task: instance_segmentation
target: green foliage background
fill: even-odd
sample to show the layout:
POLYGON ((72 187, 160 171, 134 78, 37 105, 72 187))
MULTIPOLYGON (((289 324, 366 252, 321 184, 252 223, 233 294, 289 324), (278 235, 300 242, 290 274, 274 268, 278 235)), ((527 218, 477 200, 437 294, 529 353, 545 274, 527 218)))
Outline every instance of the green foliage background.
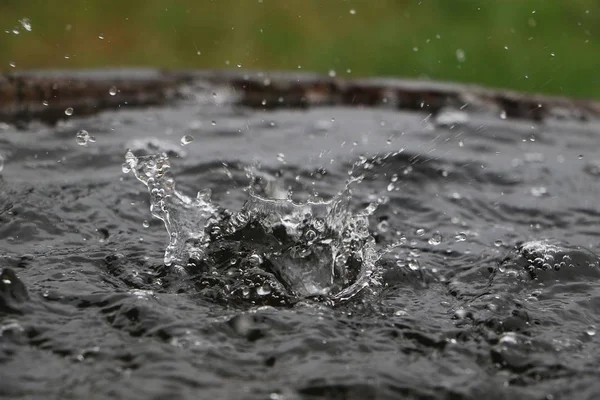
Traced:
POLYGON ((339 76, 387 76, 416 77, 474 83, 497 87, 582 97, 600 98, 600 2, 579 0, 428 0, 414 1, 392 0, 157 0, 0 0, 0 71, 48 68, 89 68, 123 66, 143 66, 173 68, 236 68, 266 70, 284 70, 297 69, 327 73, 332 69, 339 76), (28 17, 32 28, 29 33, 18 21, 28 17))

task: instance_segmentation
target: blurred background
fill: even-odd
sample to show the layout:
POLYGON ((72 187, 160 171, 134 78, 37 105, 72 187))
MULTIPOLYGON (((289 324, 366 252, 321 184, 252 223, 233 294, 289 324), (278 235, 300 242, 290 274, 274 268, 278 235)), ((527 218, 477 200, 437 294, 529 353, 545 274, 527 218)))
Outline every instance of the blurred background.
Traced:
POLYGON ((582 0, 428 0, 414 1, 392 0, 121 0, 0 0, 0 71, 52 68, 90 68, 124 66, 208 69, 291 70, 313 71, 343 77, 384 76, 424 78, 482 84, 488 86, 571 96, 600 98, 600 1, 582 0))

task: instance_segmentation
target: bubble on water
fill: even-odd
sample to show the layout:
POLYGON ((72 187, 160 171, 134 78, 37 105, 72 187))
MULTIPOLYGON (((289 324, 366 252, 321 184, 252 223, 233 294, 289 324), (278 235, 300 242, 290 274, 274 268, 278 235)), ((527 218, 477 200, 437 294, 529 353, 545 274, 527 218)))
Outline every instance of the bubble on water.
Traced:
POLYGON ((117 93, 117 88, 116 86, 112 86, 111 88, 110 86, 109 92, 110 96, 115 96, 117 93))
POLYGON ((384 233, 389 231, 389 222, 386 220, 382 220, 377 226, 378 231, 384 233))
POLYGON ((267 284, 266 284, 259 286, 256 290, 257 294, 260 296, 266 296, 270 294, 271 294, 272 290, 271 286, 267 284))
POLYGON ((595 327, 592 326, 587 329, 586 329, 585 333, 589 336, 594 336, 596 335, 596 331, 595 327))
POLYGON ((93 143, 95 142, 95 138, 89 134, 90 133, 86 130, 79 130, 76 136, 76 140, 77 144, 81 146, 85 146, 89 143, 93 143))
POLYGON ((70 116, 72 115, 74 111, 72 107, 69 107, 64 111, 65 115, 70 116))
POLYGON ((460 232, 455 236, 455 240, 458 242, 461 242, 466 241, 467 237, 466 233, 462 232, 460 232))
POLYGON ((247 260, 249 266, 252 267, 259 267, 263 262, 263 260, 261 256, 257 254, 253 254, 249 256, 247 260))
POLYGON ((456 52, 456 57, 459 62, 464 62, 466 58, 464 50, 460 49, 457 49, 456 52))
POLYGON ((431 237, 428 241, 429 244, 436 246, 440 244, 441 244, 443 238, 441 233, 439 232, 434 232, 431 237))
POLYGON ((148 221, 146 220, 144 220, 142 224, 144 228, 148 228, 150 225, 148 221))
POLYGON ((190 135, 183 135, 180 141, 182 146, 185 146, 192 142, 194 139, 194 137, 190 135))
POLYGON ((24 18, 18 21, 20 22, 20 23, 25 30, 30 32, 32 31, 32 27, 31 22, 29 18, 24 18))

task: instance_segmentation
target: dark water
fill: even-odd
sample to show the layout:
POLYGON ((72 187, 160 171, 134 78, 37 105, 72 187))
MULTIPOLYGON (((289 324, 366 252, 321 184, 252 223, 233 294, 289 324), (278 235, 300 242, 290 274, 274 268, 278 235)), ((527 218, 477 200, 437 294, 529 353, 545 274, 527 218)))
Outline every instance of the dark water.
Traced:
MULTIPOLYGON (((442 124, 426 114, 366 109, 326 108, 264 112, 199 99, 164 108, 108 112, 85 119, 74 118, 55 127, 32 123, 25 131, 3 125, 0 140, 4 163, 0 183, 0 265, 4 270, 0 286, 0 390, 4 398, 249 399, 527 398, 540 399, 591 399, 599 396, 600 261, 595 253, 598 245, 600 159, 596 160, 600 126, 594 123, 512 121, 492 116, 454 116, 442 124), (236 211, 248 200, 246 167, 259 164, 255 173, 291 190, 299 203, 317 194, 327 200, 344 188, 350 172, 364 180, 354 184, 348 208, 354 214, 377 203, 368 223, 377 253, 392 246, 376 263, 371 284, 347 300, 298 294, 298 284, 279 276, 283 293, 256 293, 273 274, 241 294, 234 286, 248 277, 211 270, 212 278, 203 273, 203 262, 193 262, 185 273, 164 265, 163 258, 169 239, 162 221, 151 218, 149 190, 132 175, 121 172, 125 154, 129 148, 137 155, 167 152, 177 189, 192 196, 198 190, 211 189, 214 204, 236 211), (86 146, 77 145, 76 133, 85 128, 97 141, 86 146), (183 147, 179 139, 189 133, 195 140, 183 147)), ((230 258, 259 240, 252 233, 223 250, 230 258)), ((317 254, 312 262, 321 263, 326 255, 317 254)))

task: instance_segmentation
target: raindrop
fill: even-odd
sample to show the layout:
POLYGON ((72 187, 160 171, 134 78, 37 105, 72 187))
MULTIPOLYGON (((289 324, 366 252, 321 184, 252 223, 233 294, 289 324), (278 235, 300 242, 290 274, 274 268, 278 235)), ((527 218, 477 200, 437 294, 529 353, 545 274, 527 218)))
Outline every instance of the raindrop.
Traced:
POLYGON ((150 225, 148 221, 146 220, 144 220, 142 224, 144 228, 148 228, 150 225))
POLYGON ((109 89, 109 93, 111 96, 115 96, 117 93, 117 88, 114 86, 113 86, 109 89))
POLYGON ((72 115, 74 111, 72 107, 68 107, 65 111, 65 115, 70 116, 72 115))
POLYGON ((23 18, 23 19, 19 21, 25 30, 31 32, 32 30, 31 22, 30 22, 29 18, 23 18))
POLYGON ((193 136, 189 135, 184 135, 181 139, 180 141, 182 146, 188 145, 190 143, 194 140, 193 136))
POLYGON ((77 144, 81 146, 85 146, 89 143, 91 143, 95 142, 95 138, 88 133, 89 132, 85 130, 81 130, 77 133, 76 138, 76 140, 77 144))
POLYGON ((434 232, 428 242, 430 244, 436 246, 442 243, 442 236, 440 232, 434 232))

